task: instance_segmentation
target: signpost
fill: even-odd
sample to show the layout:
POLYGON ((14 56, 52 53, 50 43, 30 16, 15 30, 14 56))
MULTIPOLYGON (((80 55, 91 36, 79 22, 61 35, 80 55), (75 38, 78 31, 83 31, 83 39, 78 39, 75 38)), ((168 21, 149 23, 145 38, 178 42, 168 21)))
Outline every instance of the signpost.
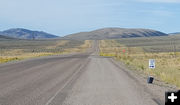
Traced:
POLYGON ((155 60, 153 59, 149 59, 149 68, 151 69, 155 69, 155 60))
MULTIPOLYGON (((149 59, 149 68, 151 69, 155 69, 155 60, 153 59, 149 59)), ((153 76, 149 76, 147 80, 147 82, 151 84, 152 82, 153 84, 154 77, 153 76)))

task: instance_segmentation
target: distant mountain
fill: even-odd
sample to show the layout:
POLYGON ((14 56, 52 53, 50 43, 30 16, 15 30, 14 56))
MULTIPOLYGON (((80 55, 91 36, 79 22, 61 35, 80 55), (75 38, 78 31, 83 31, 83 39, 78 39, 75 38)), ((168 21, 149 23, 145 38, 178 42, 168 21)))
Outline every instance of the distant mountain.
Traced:
POLYGON ((56 38, 59 37, 54 35, 41 31, 34 31, 26 29, 20 28, 12 28, 14 29, 10 29, 0 32, 1 35, 11 37, 22 39, 43 39, 52 38, 56 38))
POLYGON ((63 38, 68 39, 112 39, 123 38, 138 37, 144 37, 159 36, 168 36, 168 35, 162 32, 154 30, 148 29, 135 29, 119 28, 102 28, 104 29, 100 29, 88 32, 82 32, 69 35, 68 35, 63 38))
POLYGON ((174 33, 169 33, 169 35, 180 35, 180 32, 176 32, 174 33))
POLYGON ((14 39, 16 38, 12 38, 7 36, 0 35, 0 39, 14 39))

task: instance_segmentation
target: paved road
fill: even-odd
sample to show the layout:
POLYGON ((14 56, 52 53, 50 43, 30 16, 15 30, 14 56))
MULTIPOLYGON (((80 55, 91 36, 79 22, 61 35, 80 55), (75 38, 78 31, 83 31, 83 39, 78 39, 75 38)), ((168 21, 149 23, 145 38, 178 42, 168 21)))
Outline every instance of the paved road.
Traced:
POLYGON ((0 105, 152 105, 163 104, 163 92, 155 92, 155 94, 146 88, 146 86, 139 83, 137 79, 128 73, 119 65, 110 58, 102 57, 98 57, 98 50, 97 43, 95 41, 92 53, 88 53, 78 54, 74 54, 63 56, 58 56, 46 57, 9 64, 4 65, 0 65, 0 105))

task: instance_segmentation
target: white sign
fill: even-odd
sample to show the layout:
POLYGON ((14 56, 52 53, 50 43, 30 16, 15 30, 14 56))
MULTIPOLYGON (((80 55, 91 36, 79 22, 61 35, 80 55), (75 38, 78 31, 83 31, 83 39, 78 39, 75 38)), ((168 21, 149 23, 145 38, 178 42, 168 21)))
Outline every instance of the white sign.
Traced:
POLYGON ((155 60, 153 59, 149 59, 149 68, 154 69, 155 67, 155 60))

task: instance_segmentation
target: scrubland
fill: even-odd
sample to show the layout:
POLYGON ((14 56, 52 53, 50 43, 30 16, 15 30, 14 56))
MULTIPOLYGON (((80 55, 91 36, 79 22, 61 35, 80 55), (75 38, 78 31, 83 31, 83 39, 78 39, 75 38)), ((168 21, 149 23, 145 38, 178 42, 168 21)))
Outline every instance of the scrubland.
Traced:
POLYGON ((151 75, 155 77, 156 79, 161 80, 167 83, 175 85, 179 88, 180 88, 180 49, 180 37, 156 37, 154 38, 133 38, 114 40, 101 40, 100 43, 100 55, 103 56, 111 56, 115 58, 117 60, 119 60, 129 66, 132 70, 136 70, 147 75, 151 75), (154 69, 149 69, 149 59, 155 59, 156 63, 156 68, 154 69))
POLYGON ((36 57, 53 55, 66 54, 77 52, 83 52, 91 46, 91 41, 89 40, 81 41, 83 40, 60 40, 56 39, 46 40, 24 40, 10 39, 4 40, 6 39, 1 40, 0 38, 0 63, 3 63, 16 60, 20 60, 30 58, 36 57))

